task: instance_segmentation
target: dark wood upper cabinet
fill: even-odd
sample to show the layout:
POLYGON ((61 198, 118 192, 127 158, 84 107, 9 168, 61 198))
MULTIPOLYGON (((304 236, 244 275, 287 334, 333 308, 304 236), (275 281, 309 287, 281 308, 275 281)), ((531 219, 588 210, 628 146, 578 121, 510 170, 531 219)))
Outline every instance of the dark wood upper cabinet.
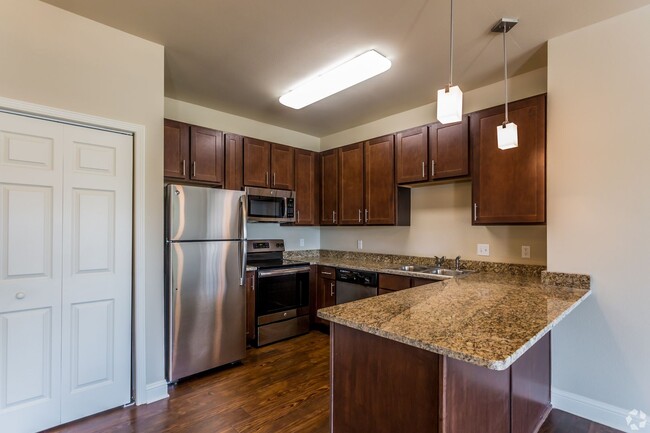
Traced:
POLYGON ((463 116, 463 120, 457 123, 445 125, 438 123, 433 124, 429 126, 429 176, 430 180, 437 180, 470 175, 469 164, 469 116, 463 116))
POLYGON ((336 148, 321 153, 320 158, 320 216, 319 221, 320 225, 336 225, 338 220, 337 218, 338 210, 338 187, 339 177, 338 162, 340 148, 336 148))
POLYGON ((247 137, 244 137, 244 172, 243 177, 245 186, 261 187, 264 188, 270 187, 270 152, 271 146, 269 142, 247 137))
POLYGON ((271 145, 271 188, 293 190, 294 188, 294 147, 273 143, 271 145))
POLYGON ((164 126, 164 175, 168 180, 194 182, 198 184, 207 184, 217 186, 224 186, 224 153, 223 132, 187 124, 181 122, 165 119, 164 126))
POLYGON ((395 163, 396 180, 398 184, 413 183, 425 181, 429 180, 429 176, 428 163, 429 159, 428 154, 428 139, 427 126, 402 131, 396 134, 395 145, 396 154, 395 163))
POLYGON ((320 169, 318 159, 319 155, 315 152, 302 149, 295 149, 295 168, 296 218, 295 225, 318 225, 318 209, 320 192, 319 183, 320 178, 319 173, 320 169))
POLYGON ((339 210, 340 214, 338 223, 341 225, 363 225, 365 216, 364 199, 364 143, 361 142, 345 146, 340 148, 339 159, 339 210))
POLYGON ((224 134, 225 160, 225 179, 224 188, 231 190, 243 190, 243 137, 239 135, 228 133, 224 134))
POLYGON ((222 132, 192 125, 190 128, 190 157, 191 161, 190 174, 190 180, 193 180, 223 185, 224 181, 224 155, 223 136, 222 132))
POLYGON ((389 135, 364 142, 364 151, 365 166, 364 171, 364 201, 365 205, 364 216, 364 223, 370 225, 385 225, 396 224, 396 191, 394 161, 394 135, 389 135))
POLYGON ((189 125, 181 122, 165 119, 164 122, 164 176, 168 178, 183 179, 188 179, 188 166, 190 162, 190 143, 189 125))
POLYGON ((546 216, 545 198, 546 192, 545 155, 546 149, 546 95, 539 95, 509 104, 509 119, 517 125, 518 133, 518 148, 500 150, 497 145, 497 128, 504 120, 504 107, 500 106, 470 114, 470 131, 472 143, 473 163, 472 195, 473 199, 472 220, 473 225, 506 224, 545 224, 546 216))

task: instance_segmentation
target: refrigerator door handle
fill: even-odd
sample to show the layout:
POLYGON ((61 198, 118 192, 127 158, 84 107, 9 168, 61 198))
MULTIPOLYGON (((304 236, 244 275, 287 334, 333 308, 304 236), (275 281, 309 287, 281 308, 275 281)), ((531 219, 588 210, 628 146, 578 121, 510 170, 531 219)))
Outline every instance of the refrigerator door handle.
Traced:
POLYGON ((246 226, 247 216, 247 198, 244 194, 240 200, 241 215, 240 226, 240 267, 240 284, 242 287, 245 283, 246 269, 247 243, 247 230, 246 226))

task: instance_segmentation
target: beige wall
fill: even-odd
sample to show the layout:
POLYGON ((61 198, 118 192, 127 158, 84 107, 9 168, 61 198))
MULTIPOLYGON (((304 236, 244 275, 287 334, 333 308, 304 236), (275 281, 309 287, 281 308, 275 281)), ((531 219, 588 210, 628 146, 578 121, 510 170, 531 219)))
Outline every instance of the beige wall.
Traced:
POLYGON ((549 42, 548 88, 548 266, 550 270, 589 273, 592 278, 593 296, 553 331, 553 366, 554 405, 627 431, 625 416, 627 411, 635 408, 650 413, 650 274, 647 267, 650 261, 650 192, 650 123, 648 119, 650 94, 650 7, 646 7, 556 38, 549 42))
MULTIPOLYGON (((546 226, 497 226, 491 227, 471 225, 471 184, 467 182, 416 188, 412 189, 411 225, 407 227, 349 227, 321 228, 320 248, 352 251, 357 249, 357 240, 363 240, 364 251, 424 256, 443 255, 450 257, 460 255, 465 259, 546 265, 546 226), (490 257, 478 256, 476 252, 477 243, 488 243, 490 247, 490 257), (531 247, 531 259, 521 259, 521 248, 524 244, 531 247)), ((324 150, 429 123, 435 120, 435 107, 434 103, 328 136, 322 138, 320 147, 324 150)), ((515 77, 508 82, 513 101, 546 92, 546 68, 515 77)), ((471 112, 503 103, 503 82, 499 82, 464 94, 464 112, 471 112)))
POLYGON ((1 0, 2 22, 0 29, 0 55, 2 62, 0 69, 0 96, 77 112, 143 125, 146 129, 146 192, 145 215, 147 226, 145 236, 146 264, 147 383, 155 383, 164 378, 163 325, 163 271, 162 122, 164 106, 163 47, 72 14, 36 0, 1 0))
POLYGON ((315 151, 320 150, 320 138, 254 120, 211 109, 182 101, 169 98, 165 98, 165 117, 175 120, 215 129, 270 141, 315 151))

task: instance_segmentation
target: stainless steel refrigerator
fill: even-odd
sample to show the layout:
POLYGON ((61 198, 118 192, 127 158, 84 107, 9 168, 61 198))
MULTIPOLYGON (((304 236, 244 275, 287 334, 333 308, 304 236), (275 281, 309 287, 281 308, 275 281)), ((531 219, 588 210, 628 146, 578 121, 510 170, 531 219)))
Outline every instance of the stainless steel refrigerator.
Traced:
POLYGON ((174 382, 181 378, 244 358, 246 349, 245 334, 245 309, 246 227, 246 204, 243 192, 179 185, 168 185, 166 189, 166 291, 167 381, 174 382))

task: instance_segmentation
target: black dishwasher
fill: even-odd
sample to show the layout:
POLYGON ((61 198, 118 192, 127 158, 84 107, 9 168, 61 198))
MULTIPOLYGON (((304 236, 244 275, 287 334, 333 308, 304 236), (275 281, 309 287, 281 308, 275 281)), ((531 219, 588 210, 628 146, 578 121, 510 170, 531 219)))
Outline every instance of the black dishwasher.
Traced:
POLYGON ((336 304, 340 304, 378 295, 378 274, 374 272, 345 269, 336 269, 336 304))

